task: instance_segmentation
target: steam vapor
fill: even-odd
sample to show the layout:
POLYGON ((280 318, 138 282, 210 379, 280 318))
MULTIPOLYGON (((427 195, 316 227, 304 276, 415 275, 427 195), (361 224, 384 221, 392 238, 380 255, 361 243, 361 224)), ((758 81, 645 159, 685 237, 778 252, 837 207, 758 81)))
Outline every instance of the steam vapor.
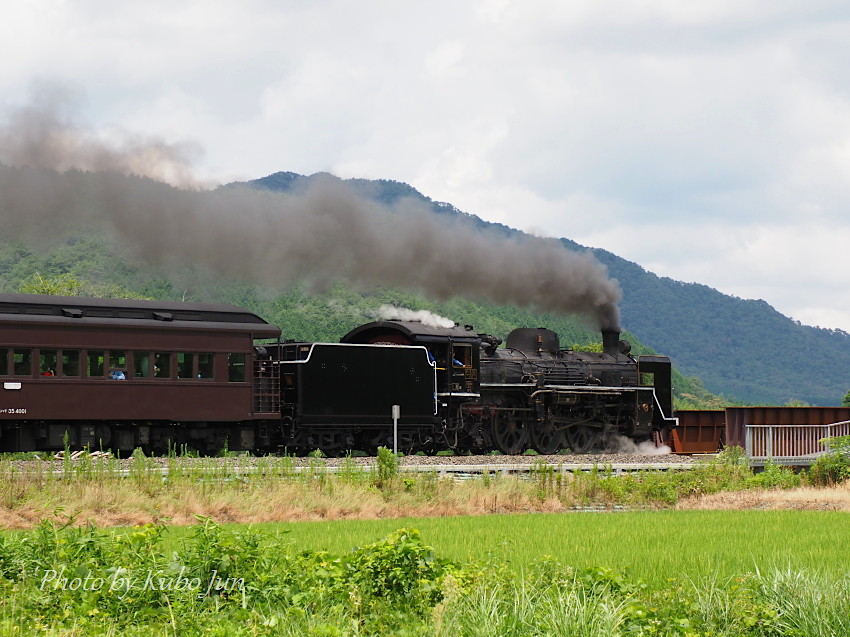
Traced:
POLYGON ((527 307, 544 311, 594 316, 600 327, 618 328, 619 285, 590 253, 568 252, 559 241, 529 237, 511 239, 493 232, 483 232, 464 222, 442 219, 414 200, 405 200, 389 208, 357 194, 335 177, 316 178, 298 195, 266 192, 244 187, 227 187, 214 190, 182 189, 162 183, 193 184, 184 149, 155 141, 109 145, 62 113, 62 99, 52 99, 14 112, 0 131, 0 218, 6 238, 59 237, 89 226, 112 235, 135 259, 169 268, 202 266, 222 275, 281 289, 300 280, 319 290, 341 277, 359 287, 381 285, 419 291, 437 300, 459 296, 474 300, 527 307))
POLYGON ((427 310, 414 310, 406 308, 402 308, 391 305, 382 305, 378 310, 378 316, 383 320, 418 321, 424 325, 430 327, 451 328, 457 324, 450 319, 438 315, 427 310))
POLYGON ((636 442, 624 436, 617 434, 613 438, 609 443, 609 450, 614 453, 625 454, 630 454, 648 456, 653 456, 668 455, 672 453, 671 447, 664 445, 656 446, 654 442, 650 441, 636 442))

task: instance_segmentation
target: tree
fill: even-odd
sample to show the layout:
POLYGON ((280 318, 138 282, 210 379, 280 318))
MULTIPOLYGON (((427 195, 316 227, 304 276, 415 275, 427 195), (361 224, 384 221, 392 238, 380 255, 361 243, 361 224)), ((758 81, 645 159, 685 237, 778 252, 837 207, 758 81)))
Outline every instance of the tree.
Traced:
POLYGON ((99 298, 149 299, 149 298, 116 285, 106 284, 96 284, 80 280, 68 273, 45 277, 40 272, 36 272, 19 283, 18 292, 29 294, 39 294, 63 296, 85 296, 99 298))
POLYGON ((63 296, 77 296, 83 294, 84 284, 75 277, 68 273, 47 277, 43 276, 40 272, 36 272, 20 283, 19 288, 20 293, 33 294, 58 295, 63 296))
POLYGON ((842 406, 845 407, 850 407, 850 391, 848 391, 843 398, 842 402, 842 406))

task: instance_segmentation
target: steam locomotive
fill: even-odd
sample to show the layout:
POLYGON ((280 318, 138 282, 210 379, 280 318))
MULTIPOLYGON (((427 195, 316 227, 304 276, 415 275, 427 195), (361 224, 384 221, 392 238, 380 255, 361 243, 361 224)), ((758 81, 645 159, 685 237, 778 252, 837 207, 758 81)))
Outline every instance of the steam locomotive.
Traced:
POLYGON ((604 331, 602 354, 561 349, 556 332, 543 328, 517 328, 508 335, 504 348, 496 337, 476 333, 471 326, 436 326, 417 321, 381 320, 358 326, 335 343, 280 341, 281 330, 244 309, 229 305, 0 294, 0 450, 56 450, 64 448, 114 449, 126 454, 138 447, 154 453, 185 445, 208 454, 221 449, 300 453, 319 449, 330 455, 397 444, 404 452, 448 450, 516 454, 531 448, 546 454, 567 448, 579 454, 604 448, 620 435, 636 441, 664 439, 673 425, 669 358, 659 356, 632 357, 616 330, 604 331))

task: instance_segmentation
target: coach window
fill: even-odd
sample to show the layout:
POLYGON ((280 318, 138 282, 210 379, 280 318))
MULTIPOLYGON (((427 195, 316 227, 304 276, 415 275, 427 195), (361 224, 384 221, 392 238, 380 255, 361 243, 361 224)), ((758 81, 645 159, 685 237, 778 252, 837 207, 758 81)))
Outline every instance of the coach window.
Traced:
POLYGON ((32 351, 28 349, 15 349, 13 352, 13 373, 17 376, 32 376, 32 351))
POLYGON ((9 348, 0 348, 0 376, 5 376, 9 375, 9 360, 8 362, 9 348))
POLYGON ((57 372, 57 363, 58 359, 57 354, 57 350, 41 350, 39 358, 39 374, 43 377, 54 377, 57 372))
POLYGON ((120 350, 111 350, 109 353, 109 369, 108 374, 111 379, 116 380, 124 380, 128 377, 127 356, 126 351, 120 350))
POLYGON ((61 367, 61 375, 64 377, 80 377, 80 352, 77 350, 62 350, 61 357, 62 364, 61 367))
POLYGON ((171 354, 169 353, 158 352, 154 354, 154 376, 158 378, 171 378, 171 354))
POLYGON ((127 366, 127 357, 125 351, 115 350, 109 352, 109 365, 110 369, 122 370, 126 370, 127 366))
POLYGON ((190 353, 179 352, 177 355, 177 377, 180 379, 188 379, 194 377, 194 354, 190 353))
POLYGON ((211 353, 200 353, 198 356, 198 378, 206 379, 210 379, 214 378, 214 361, 215 355, 211 353))
POLYGON ((228 356, 228 378, 230 382, 245 382, 246 380, 245 362, 246 358, 245 354, 241 353, 230 353, 228 356))
POLYGON ((143 378, 151 377, 150 352, 133 352, 133 361, 134 377, 143 378))
POLYGON ((104 377, 104 365, 106 358, 104 351, 90 351, 87 352, 87 376, 93 378, 100 378, 104 377))

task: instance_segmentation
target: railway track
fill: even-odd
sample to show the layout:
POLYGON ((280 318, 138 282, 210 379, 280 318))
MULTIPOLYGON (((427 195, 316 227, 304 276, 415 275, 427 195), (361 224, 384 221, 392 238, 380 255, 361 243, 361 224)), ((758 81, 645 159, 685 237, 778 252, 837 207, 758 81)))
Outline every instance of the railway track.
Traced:
MULTIPOLYGON (((368 471, 378 465, 375 457, 328 458, 258 457, 238 456, 225 458, 159 457, 118 459, 109 457, 5 461, 0 465, 3 473, 29 474, 34 473, 60 475, 67 472, 72 475, 103 472, 113 476, 129 476, 139 472, 167 475, 172 472, 206 475, 299 475, 307 472, 334 474, 356 471, 368 471)), ((462 479, 487 474, 510 475, 529 475, 543 471, 559 473, 610 471, 616 474, 647 470, 664 471, 692 469, 700 464, 701 458, 671 454, 651 456, 628 454, 588 454, 584 455, 524 456, 406 456, 400 458, 399 473, 432 473, 462 479)))

